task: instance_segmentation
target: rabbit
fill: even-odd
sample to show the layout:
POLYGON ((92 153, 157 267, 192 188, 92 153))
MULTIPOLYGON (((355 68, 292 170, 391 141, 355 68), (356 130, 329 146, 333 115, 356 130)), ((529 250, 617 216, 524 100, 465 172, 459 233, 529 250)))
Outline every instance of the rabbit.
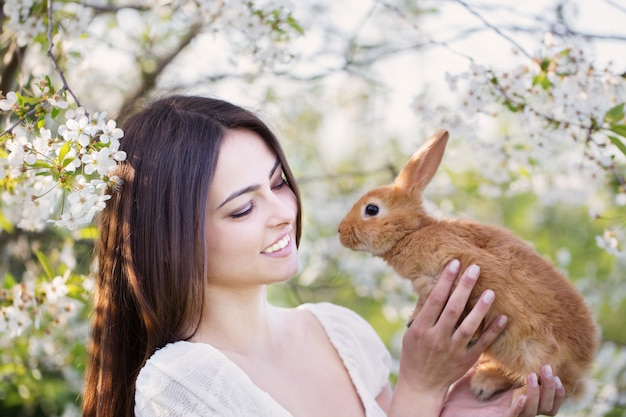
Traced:
MULTIPOLYGON (((437 219, 427 214, 422 203, 422 193, 433 177, 441 162, 448 139, 448 132, 442 129, 436 133, 413 155, 392 184, 373 189, 360 198, 341 221, 338 230, 341 244, 349 249, 368 252, 385 260, 400 276, 410 280, 420 300, 426 300, 445 264, 458 258, 463 269, 474 263, 482 268, 463 315, 467 314, 485 289, 495 291, 496 298, 483 322, 484 327, 500 314, 508 317, 507 327, 482 355, 470 383, 471 392, 480 399, 485 400, 502 391, 516 387, 516 396, 524 392, 525 378, 531 371, 540 375, 540 366, 550 364, 561 380, 571 403, 575 404, 594 387, 588 376, 598 344, 598 335, 591 311, 580 294, 564 275, 526 243, 505 229, 461 219, 437 219)), ((418 314, 420 302, 412 318, 418 314)), ((480 328, 474 338, 480 334, 480 328)))

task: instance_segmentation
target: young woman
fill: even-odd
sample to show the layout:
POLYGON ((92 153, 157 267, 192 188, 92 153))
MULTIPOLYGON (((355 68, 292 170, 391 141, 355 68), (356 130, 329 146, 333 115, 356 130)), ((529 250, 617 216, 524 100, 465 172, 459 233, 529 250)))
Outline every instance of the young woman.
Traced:
POLYGON ((494 293, 488 290, 458 328, 456 324, 480 271, 476 265, 464 271, 454 292, 451 287, 460 270, 455 260, 444 270, 431 296, 404 336, 398 381, 393 393, 388 381, 390 356, 371 326, 350 310, 326 303, 304 305, 295 309, 278 308, 267 303, 266 285, 287 280, 296 274, 301 211, 298 187, 276 137, 260 119, 248 111, 223 101, 198 97, 176 96, 159 100, 127 121, 122 146, 128 157, 117 172, 124 185, 114 193, 101 218, 98 275, 84 399, 84 416, 385 416, 532 416, 542 413, 555 415, 565 396, 559 380, 545 365, 539 386, 536 374, 529 375, 527 393, 512 401, 510 392, 483 403, 469 395, 466 375, 481 353, 505 327, 506 318, 500 316, 470 348, 468 344, 493 301, 494 293))

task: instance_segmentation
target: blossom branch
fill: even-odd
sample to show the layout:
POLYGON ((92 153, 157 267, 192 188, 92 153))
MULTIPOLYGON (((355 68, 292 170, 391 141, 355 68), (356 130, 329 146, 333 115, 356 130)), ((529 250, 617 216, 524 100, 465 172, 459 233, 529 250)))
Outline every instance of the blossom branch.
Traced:
POLYGON ((175 49, 165 56, 158 60, 155 71, 149 72, 143 72, 141 84, 136 90, 135 93, 126 98, 120 109, 119 114, 122 115, 127 115, 131 113, 136 102, 141 98, 146 96, 146 93, 155 88, 157 78, 165 69, 191 42, 200 32, 203 27, 201 23, 197 22, 190 26, 189 30, 182 38, 180 42, 175 49))
POLYGON ((497 34, 509 42, 518 50, 523 54, 530 59, 533 57, 513 39, 509 36, 504 33, 498 28, 486 20, 483 16, 468 5, 465 1, 461 0, 455 0, 469 11, 472 14, 478 18, 484 25, 492 30, 497 34))
POLYGON ((73 98, 76 104, 80 107, 81 105, 78 99, 69 86, 67 82, 64 74, 61 68, 59 67, 58 62, 52 51, 54 46, 52 32, 53 34, 53 13, 52 0, 47 0, 48 24, 47 32, 48 48, 47 53, 53 65, 55 70, 60 77, 63 84, 63 90, 68 91, 73 98))
POLYGON ((134 5, 125 5, 121 6, 107 5, 100 5, 92 3, 84 2, 82 5, 93 10, 98 13, 114 13, 124 9, 130 9, 140 11, 149 11, 151 7, 150 6, 134 5))

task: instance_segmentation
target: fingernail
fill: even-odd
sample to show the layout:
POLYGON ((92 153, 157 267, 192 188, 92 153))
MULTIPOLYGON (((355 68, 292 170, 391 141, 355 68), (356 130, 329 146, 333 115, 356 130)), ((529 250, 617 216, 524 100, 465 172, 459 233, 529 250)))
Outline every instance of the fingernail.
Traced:
POLYGON ((484 302, 487 303, 491 303, 495 299, 495 295, 493 291, 488 289, 488 290, 485 291, 482 296, 484 302))
POLYGON ((450 262, 448 266, 449 271, 455 273, 455 274, 459 272, 460 268, 460 261, 459 261, 455 259, 450 262))
POLYGON ((533 373, 530 374, 529 379, 529 384, 534 387, 537 387, 538 385, 538 379, 537 374, 533 372, 533 373))
POLYGON ((478 277, 480 273, 480 268, 476 265, 471 265, 468 269, 467 274, 469 277, 474 279, 478 278, 478 277))
POLYGON ((544 375, 545 377, 549 378, 553 376, 553 372, 551 367, 550 365, 546 365, 543 367, 544 375))
POLYGON ((556 389, 560 389, 564 387, 563 386, 562 382, 558 376, 557 375, 554 379, 555 381, 555 385, 556 389))
POLYGON ((507 316, 503 316, 505 315, 501 316, 497 319, 497 325, 500 327, 504 327, 506 324, 508 320, 507 316))

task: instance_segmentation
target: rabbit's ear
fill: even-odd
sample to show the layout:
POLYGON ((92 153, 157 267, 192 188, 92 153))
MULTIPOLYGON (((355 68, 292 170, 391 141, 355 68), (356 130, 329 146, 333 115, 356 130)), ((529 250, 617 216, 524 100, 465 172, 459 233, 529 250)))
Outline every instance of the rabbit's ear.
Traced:
POLYGON ((417 192, 421 194, 432 179, 438 168, 442 160, 449 135, 445 129, 441 129, 433 135, 416 151, 397 177, 394 183, 396 187, 407 191, 412 194, 417 192))

